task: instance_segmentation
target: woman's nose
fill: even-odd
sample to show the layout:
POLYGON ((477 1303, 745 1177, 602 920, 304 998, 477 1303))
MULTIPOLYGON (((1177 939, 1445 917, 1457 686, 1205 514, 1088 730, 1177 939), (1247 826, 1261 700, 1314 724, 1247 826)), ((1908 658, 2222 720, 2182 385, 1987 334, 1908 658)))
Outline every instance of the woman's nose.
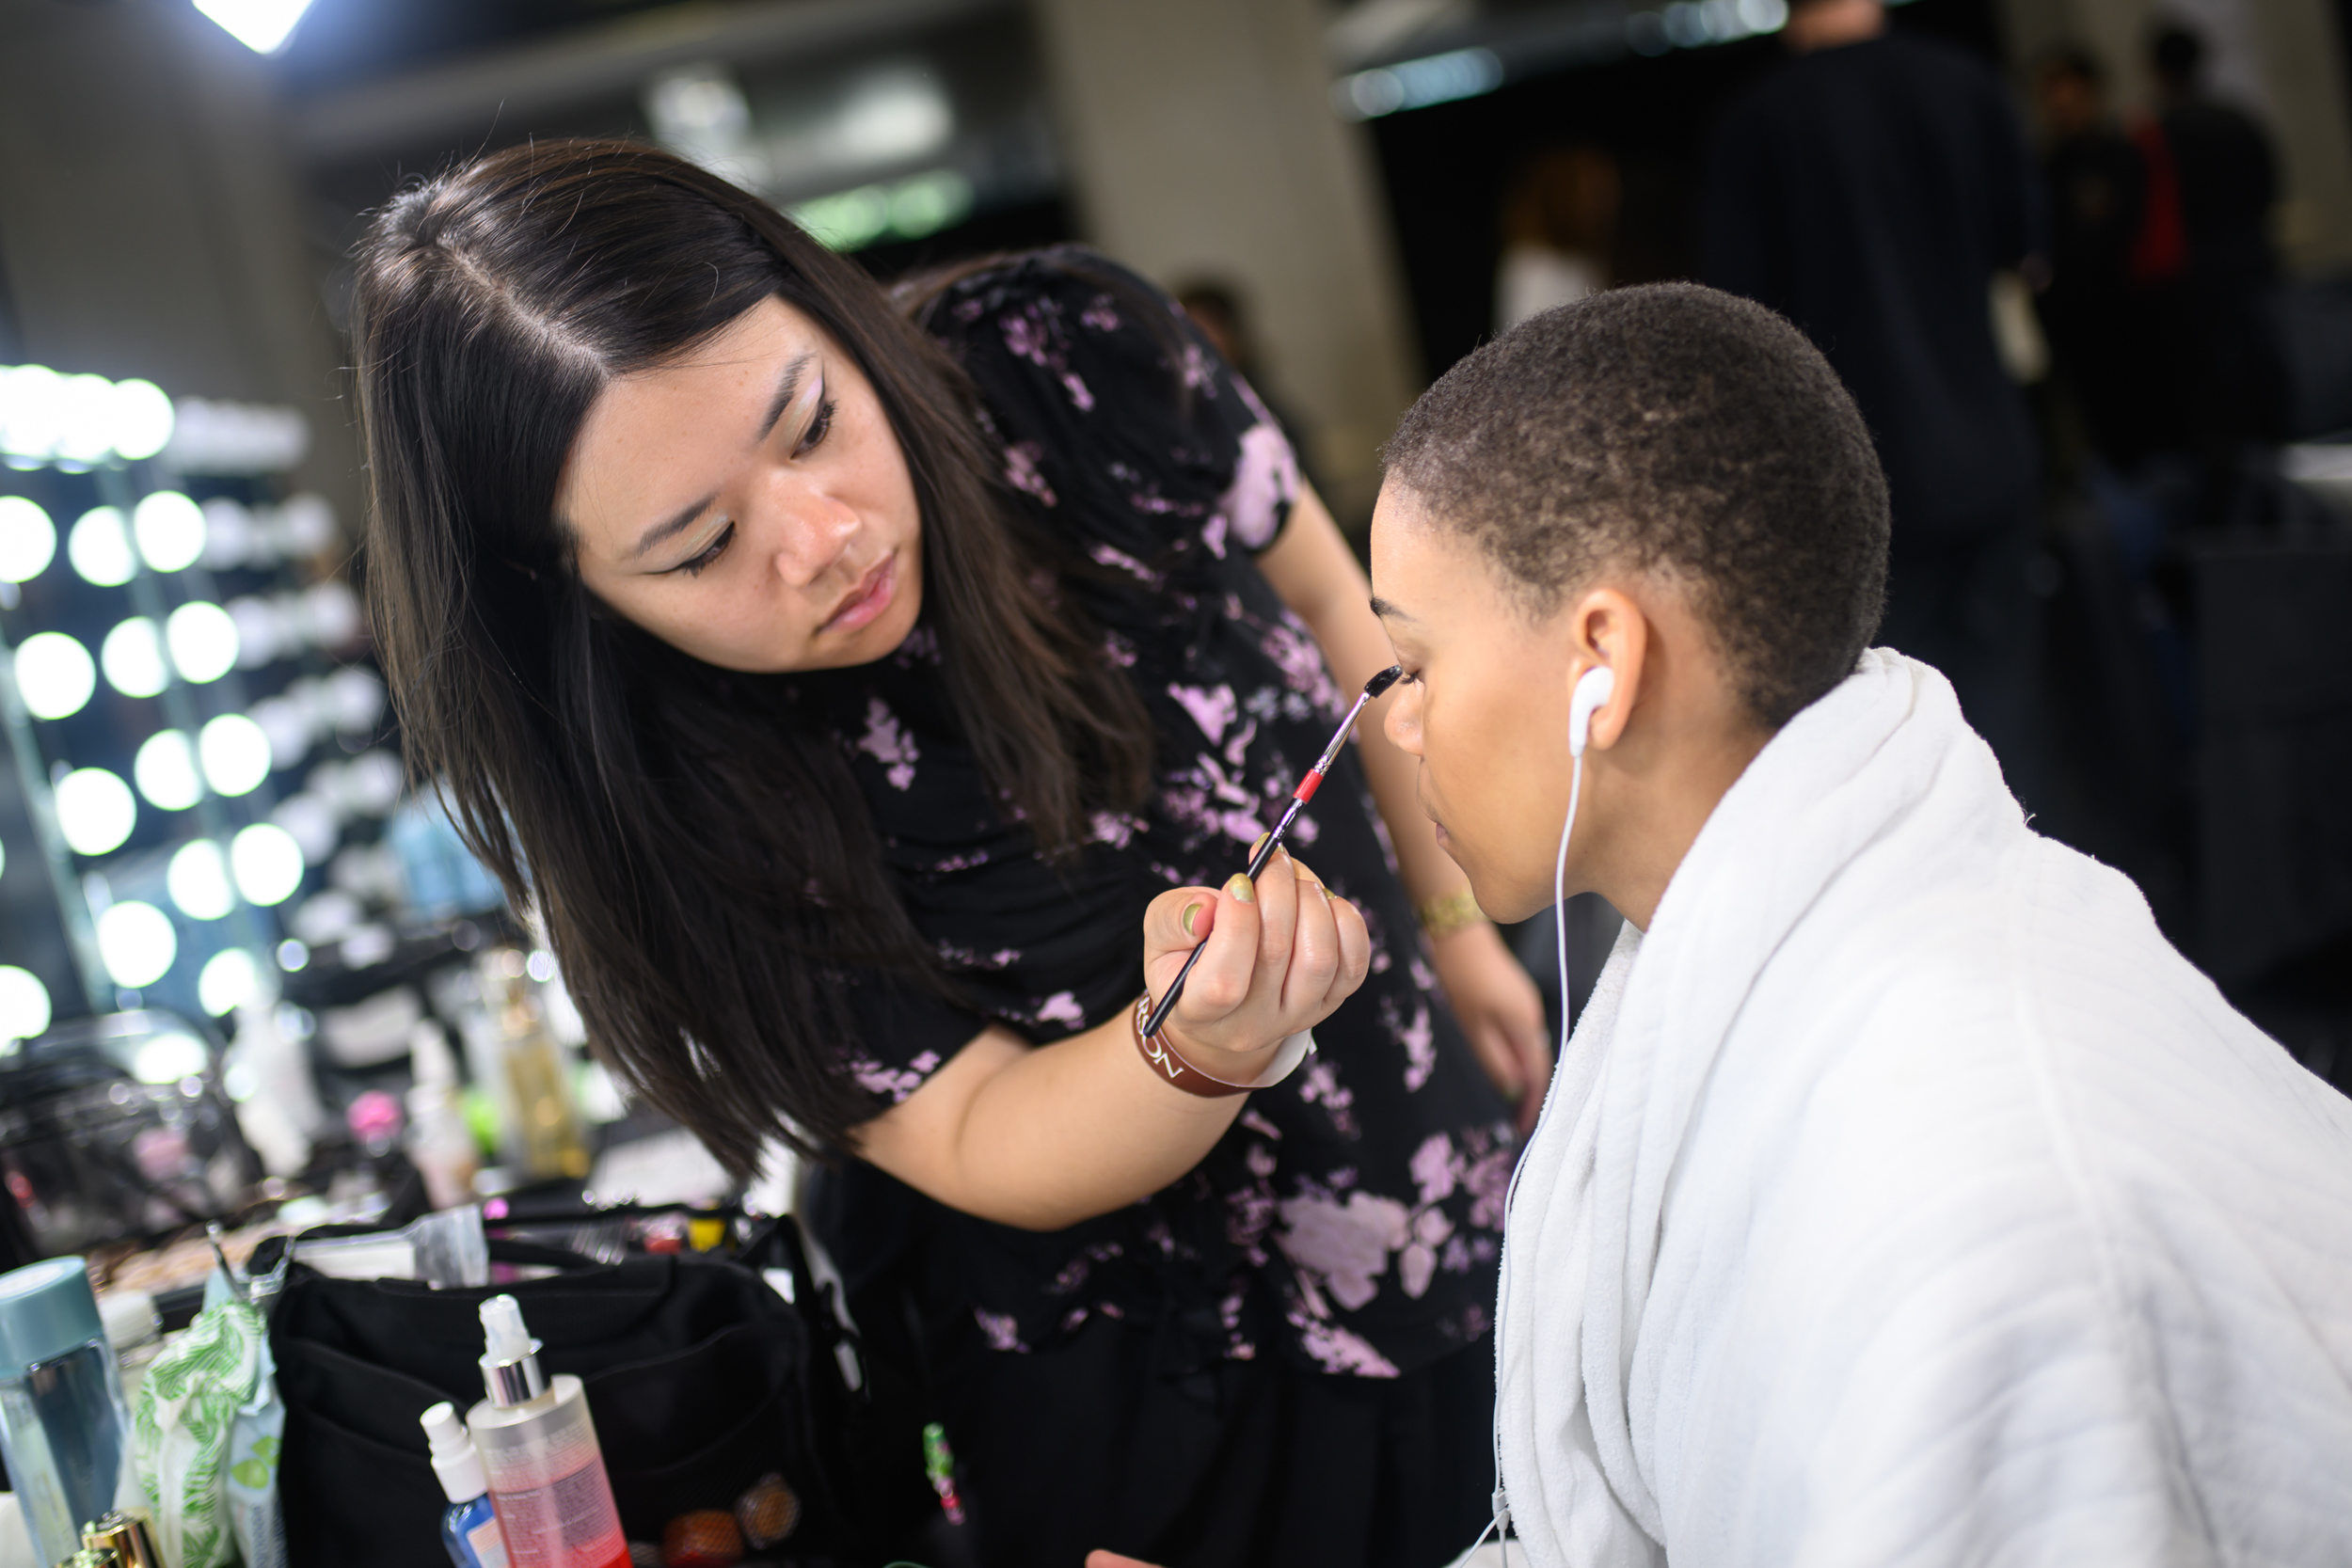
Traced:
POLYGON ((822 494, 798 496, 787 510, 775 553, 775 564, 779 577, 793 589, 805 589, 818 582, 841 557, 858 530, 859 518, 856 510, 822 494))

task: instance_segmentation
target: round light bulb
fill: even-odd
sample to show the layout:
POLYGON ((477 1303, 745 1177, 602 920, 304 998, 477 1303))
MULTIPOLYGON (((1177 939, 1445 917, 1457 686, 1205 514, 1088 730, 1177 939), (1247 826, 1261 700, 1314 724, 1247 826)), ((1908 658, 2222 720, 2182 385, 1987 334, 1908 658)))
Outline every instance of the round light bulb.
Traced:
POLYGON ((0 964, 0 1039, 30 1039, 50 1028, 50 990, 30 969, 18 969, 12 964, 0 964))
POLYGON ((194 563, 203 554, 207 526, 204 512, 185 494, 167 490, 151 493, 137 503, 133 515, 134 532, 140 554, 151 568, 162 574, 180 571, 194 563))
POLYGON ((119 776, 103 768, 86 768, 69 772, 55 787, 55 804, 60 831, 70 847, 79 855, 94 857, 109 853, 128 839, 136 822, 136 806, 130 788, 119 776))
POLYGON ((272 745, 274 765, 278 768, 291 768, 299 764, 311 749, 316 727, 309 712, 302 706, 283 697, 273 696, 263 699, 253 705, 250 716, 262 726, 272 745))
POLYGON ((218 953, 205 963, 199 977, 199 999, 206 1013, 216 1016, 227 1014, 254 995, 259 986, 259 972, 250 953, 242 948, 230 948, 218 953))
POLYGON ((52 1004, 46 988, 37 976, 18 966, 0 965, 0 1040, 33 1038, 46 1031, 52 1019, 52 1004))
POLYGON ((95 586, 118 587, 129 581, 136 567, 130 537, 122 514, 116 507, 101 506, 85 513, 70 531, 67 547, 69 561, 77 574, 95 586))
POLYGON ((209 921, 223 918, 232 911, 234 899, 228 861, 217 843, 209 839, 198 839, 181 847, 172 856, 167 867, 167 888, 174 905, 192 919, 209 921))
POLYGON ((151 382, 136 377, 114 384, 111 401, 112 447, 121 458, 136 461, 156 455, 167 444, 177 420, 171 399, 151 382))
POLYGON ((114 386, 107 378, 91 373, 66 376, 59 387, 60 404, 56 456, 70 463, 91 464, 111 452, 114 434, 114 386))
POLYGON ((203 795, 196 751, 185 732, 167 730, 153 735, 141 744, 135 757, 133 776, 140 795, 161 810, 181 811, 194 807, 203 795))
POLYGON ((96 686, 97 670, 87 651, 74 638, 60 632, 41 632, 26 639, 14 654, 15 678, 27 708, 37 718, 58 721, 76 713, 87 703, 96 686))
POLYGON ((361 735, 372 731, 383 712, 388 698, 384 684, 371 671, 358 665, 345 665, 325 679, 319 692, 336 728, 347 734, 361 735))
POLYGON ((96 930, 101 955, 106 970, 118 985, 135 990, 150 985, 168 972, 177 956, 177 934, 168 916, 152 905, 135 900, 114 904, 97 917, 96 930))
POLYGON ((221 606, 206 601, 194 601, 178 607, 167 617, 166 635, 173 663, 183 678, 196 685, 218 679, 236 664, 239 638, 234 621, 221 606))
POLYGON ((272 752, 268 736, 259 724, 244 715, 231 713, 208 721, 199 733, 198 750, 205 780, 216 793, 226 797, 243 796, 257 787, 271 771, 272 752))
POLYGON ((0 371, 0 454, 45 461, 55 453, 59 436, 63 378, 46 366, 25 365, 0 371))
POLYGON ((341 816, 334 805, 321 796, 307 790, 285 799, 271 814, 272 820, 290 833, 300 847, 308 864, 322 864, 328 861, 342 842, 341 816))
POLYGON ((248 903, 270 908, 286 900, 300 885, 305 870, 301 848, 292 836, 275 824, 263 823, 244 828, 232 838, 230 853, 230 867, 237 888, 248 903))
POLYGON ((152 1085, 179 1085, 191 1076, 201 1075, 209 1065, 209 1056, 202 1043, 191 1035, 177 1031, 145 1039, 133 1053, 132 1073, 141 1082, 152 1085))
POLYGON ((56 527, 44 509, 27 498, 17 496, 0 496, 0 581, 24 583, 40 575, 54 559, 56 544, 56 527))
POLYGON ((204 564, 213 570, 243 564, 268 565, 270 561, 252 559, 257 531, 251 513, 243 504, 229 497, 215 497, 202 503, 207 524, 204 564))
POLYGON ((152 620, 135 616, 116 625, 101 644, 100 662, 109 684, 127 697, 151 698, 163 690, 169 675, 164 660, 163 641, 152 620))
POLYGON ((246 594, 231 600, 225 606, 236 626, 239 640, 239 664, 246 669, 259 668, 276 659, 281 651, 298 652, 300 635, 287 624, 273 601, 260 594, 246 594))

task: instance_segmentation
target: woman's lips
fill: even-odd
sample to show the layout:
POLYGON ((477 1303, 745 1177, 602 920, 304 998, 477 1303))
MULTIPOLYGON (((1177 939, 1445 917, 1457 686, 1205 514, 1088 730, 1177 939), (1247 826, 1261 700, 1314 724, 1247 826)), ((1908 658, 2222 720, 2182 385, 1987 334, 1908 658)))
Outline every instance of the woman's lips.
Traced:
POLYGON ((822 630, 832 632, 854 631, 871 623, 888 609, 895 596, 896 572, 895 555, 886 556, 870 570, 852 594, 823 626, 822 630))

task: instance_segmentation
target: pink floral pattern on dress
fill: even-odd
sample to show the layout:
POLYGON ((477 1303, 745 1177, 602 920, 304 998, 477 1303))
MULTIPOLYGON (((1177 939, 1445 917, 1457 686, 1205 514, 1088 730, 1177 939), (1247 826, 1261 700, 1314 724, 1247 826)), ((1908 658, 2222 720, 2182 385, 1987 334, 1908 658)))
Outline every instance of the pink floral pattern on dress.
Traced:
POLYGON ((1013 487, 1033 496, 1042 504, 1050 507, 1058 503, 1056 494, 1038 468, 1042 450, 1038 442, 1016 442, 1006 449, 1005 478, 1013 487))
POLYGON ((1269 418, 1242 433, 1240 464, 1231 488, 1224 494, 1218 512, 1231 520, 1235 536, 1248 549, 1263 549, 1272 542, 1298 492, 1298 474, 1295 457, 1289 444, 1269 418))
POLYGON ((930 1074, 942 1064, 937 1053, 927 1052, 913 1059, 902 1069, 890 1068, 866 1056, 852 1056, 850 1063, 850 1076, 868 1093, 888 1097, 895 1103, 901 1103, 927 1082, 930 1074))
MULTIPOLYGON (((1348 700, 1311 635, 1257 567, 1303 493, 1295 454, 1264 405, 1163 297, 1096 259, 1059 252, 1009 261, 953 283, 925 323, 969 372, 1009 504, 1067 560, 1032 572, 1047 602, 1091 617, 1105 661, 1130 679, 1157 734, 1153 794, 1132 812, 1089 806, 1082 844, 1050 860, 980 769, 945 681, 941 637, 927 615, 893 659, 799 680, 819 702, 869 805, 905 911, 943 963, 949 999, 873 978, 849 1072, 880 1103, 898 1103, 984 1027, 1009 1029, 1039 1049, 1123 1017, 1136 1000, 1141 911, 1160 891, 1222 884, 1279 814, 1348 700)), ((1337 1374, 1392 1378, 1485 1334, 1513 1146, 1503 1115, 1446 1008, 1353 749, 1343 749, 1328 783, 1294 826, 1291 846, 1365 915, 1373 971, 1359 992, 1315 1028, 1321 1051, 1281 1085, 1256 1093, 1200 1164, 1159 1194, 1047 1237, 937 1211, 930 1228, 954 1256, 985 1344, 1013 1354, 1051 1347, 1099 1317, 1148 1323, 1182 1366, 1279 1353, 1337 1374)))
POLYGON ((1232 723, 1237 711, 1236 700, 1231 686, 1220 686, 1212 690, 1171 684, 1169 692, 1193 719, 1213 745, 1221 739, 1228 725, 1232 723))
POLYGON ((869 705, 866 735, 857 742, 857 748, 887 766, 886 777, 894 788, 903 791, 912 787, 916 774, 914 765, 921 756, 915 742, 882 700, 876 697, 869 705))

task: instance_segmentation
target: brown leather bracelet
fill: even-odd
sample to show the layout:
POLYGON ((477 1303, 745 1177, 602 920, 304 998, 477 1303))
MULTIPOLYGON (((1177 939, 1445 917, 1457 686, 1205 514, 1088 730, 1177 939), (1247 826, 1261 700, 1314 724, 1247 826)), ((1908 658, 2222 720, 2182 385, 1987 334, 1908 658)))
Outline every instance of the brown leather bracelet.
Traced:
POLYGON ((1168 1041, 1165 1031, 1146 1038, 1141 1027, 1150 1011, 1151 996, 1140 997, 1131 1017, 1131 1028, 1140 1055, 1171 1085, 1201 1098, 1222 1098, 1273 1086, 1287 1077, 1316 1047, 1310 1030, 1286 1037, 1265 1073, 1250 1084, 1233 1084, 1204 1072, 1184 1059, 1168 1041))

